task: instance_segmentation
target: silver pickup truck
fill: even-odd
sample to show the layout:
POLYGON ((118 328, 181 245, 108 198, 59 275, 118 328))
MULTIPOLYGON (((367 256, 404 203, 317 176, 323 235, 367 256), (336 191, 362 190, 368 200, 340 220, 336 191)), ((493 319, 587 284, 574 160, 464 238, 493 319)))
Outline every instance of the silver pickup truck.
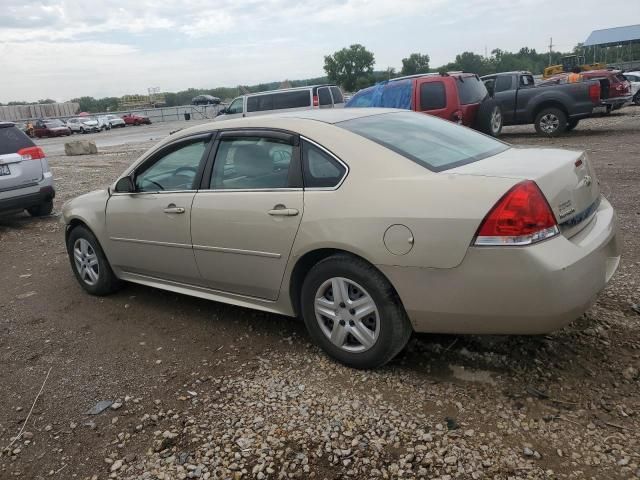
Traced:
POLYGON ((532 73, 525 71, 517 71, 492 74, 481 77, 487 89, 501 107, 504 125, 513 125, 534 124, 537 132, 547 136, 555 136, 576 127, 580 119, 589 117, 601 107, 602 99, 601 85, 596 79, 582 82, 544 85, 536 85, 532 73))

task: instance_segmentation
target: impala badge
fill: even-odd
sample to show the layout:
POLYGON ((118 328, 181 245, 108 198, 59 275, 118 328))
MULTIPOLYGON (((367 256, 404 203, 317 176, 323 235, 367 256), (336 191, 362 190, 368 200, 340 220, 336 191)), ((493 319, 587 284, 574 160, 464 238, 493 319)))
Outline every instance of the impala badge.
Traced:
POLYGON ((592 182, 592 178, 588 175, 586 175, 583 180, 585 185, 587 186, 591 186, 592 182))

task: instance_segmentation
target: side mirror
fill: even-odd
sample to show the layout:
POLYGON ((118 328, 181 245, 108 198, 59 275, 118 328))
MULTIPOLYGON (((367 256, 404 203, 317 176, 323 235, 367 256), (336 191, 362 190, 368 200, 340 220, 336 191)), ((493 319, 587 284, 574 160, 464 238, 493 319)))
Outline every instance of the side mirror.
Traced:
POLYGON ((122 178, 116 183, 115 188, 116 193, 135 193, 135 186, 132 177, 127 176, 122 178))
POLYGON ((226 108, 225 108, 218 110, 217 116, 219 115, 226 114, 228 113, 226 108))

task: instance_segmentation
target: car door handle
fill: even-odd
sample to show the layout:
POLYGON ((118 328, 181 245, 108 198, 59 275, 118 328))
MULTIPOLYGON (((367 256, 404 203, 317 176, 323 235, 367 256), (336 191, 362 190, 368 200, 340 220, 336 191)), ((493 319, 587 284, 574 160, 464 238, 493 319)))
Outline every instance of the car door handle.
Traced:
POLYGON ((181 214, 185 213, 185 208, 181 207, 178 207, 174 204, 169 204, 163 211, 166 213, 177 214, 181 214))
POLYGON ((274 216, 295 216, 299 214, 299 210, 291 208, 287 208, 283 205, 276 205, 273 209, 268 211, 268 214, 274 216))

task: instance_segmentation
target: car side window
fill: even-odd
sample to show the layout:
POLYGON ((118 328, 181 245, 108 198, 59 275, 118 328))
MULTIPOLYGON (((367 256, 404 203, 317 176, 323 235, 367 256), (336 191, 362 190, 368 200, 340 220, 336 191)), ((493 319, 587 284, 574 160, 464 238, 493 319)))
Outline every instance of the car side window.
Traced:
POLYGON ((422 111, 441 109, 446 107, 446 96, 444 83, 439 81, 432 82, 425 82, 420 85, 420 107, 422 111))
POLYGON ((522 75, 520 78, 520 86, 523 87, 533 86, 534 85, 534 81, 533 76, 529 75, 522 75))
POLYGON ((339 104, 344 103, 344 99, 343 95, 341 91, 338 87, 332 86, 334 87, 330 87, 331 92, 333 97, 333 103, 335 104, 339 104))
POLYGON ((494 90, 497 94, 497 92, 507 91, 512 89, 513 78, 512 75, 505 75, 497 77, 495 84, 494 90))
POLYGON ((283 140, 255 136, 257 137, 230 137, 221 139, 215 158, 210 188, 216 190, 251 189, 270 189, 287 188, 289 184, 289 168, 293 154, 293 145, 283 140))
POLYGON ((200 139, 177 146, 169 151, 143 170, 136 173, 135 178, 136 192, 174 191, 194 189, 194 183, 208 140, 200 139))
POLYGON ((229 114, 234 114, 243 113, 243 99, 241 96, 240 98, 236 98, 229 106, 227 110, 229 114))
POLYGON ((346 168, 327 153, 309 142, 304 141, 303 144, 302 155, 304 184, 305 188, 330 188, 338 185, 346 173, 346 168))

